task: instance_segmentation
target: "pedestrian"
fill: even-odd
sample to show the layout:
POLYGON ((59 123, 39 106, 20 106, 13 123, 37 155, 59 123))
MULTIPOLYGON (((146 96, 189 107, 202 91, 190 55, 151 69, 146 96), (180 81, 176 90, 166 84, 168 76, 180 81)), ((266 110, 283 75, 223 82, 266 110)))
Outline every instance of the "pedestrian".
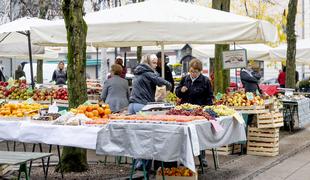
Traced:
POLYGON ((101 96, 101 98, 105 103, 109 104, 110 108, 113 113, 121 112, 123 110, 127 107, 128 107, 129 101, 129 94, 130 96, 128 81, 120 77, 122 73, 122 66, 118 65, 119 64, 115 64, 111 66, 111 78, 105 81, 104 84, 101 96))
MULTIPOLYGON (((129 102, 130 102, 128 109, 129 114, 135 114, 141 110, 147 103, 151 102, 155 102, 155 96, 156 86, 165 86, 169 91, 171 88, 171 84, 167 81, 159 76, 159 75, 156 71, 157 62, 157 58, 155 54, 150 54, 152 55, 147 55, 143 56, 140 64, 135 68, 134 72, 135 78, 133 82, 132 90, 129 102)), ((141 170, 144 163, 147 171, 151 169, 152 164, 152 160, 137 160, 135 165, 135 169, 141 170)))
POLYGON ((171 83, 172 87, 170 91, 173 92, 174 92, 174 81, 173 77, 172 72, 169 66, 167 65, 169 60, 168 61, 168 56, 166 55, 164 55, 165 60, 163 61, 161 59, 161 52, 158 52, 156 55, 158 59, 158 61, 157 65, 156 70, 162 78, 162 63, 164 62, 165 70, 164 76, 165 80, 166 80, 171 83))
MULTIPOLYGON (((181 100, 181 104, 186 103, 188 103, 202 106, 207 105, 212 105, 213 93, 210 80, 205 76, 201 73, 202 71, 203 66, 201 61, 195 58, 190 61, 189 66, 189 74, 185 76, 182 78, 180 83, 176 88, 176 94, 181 100)), ((203 150, 204 151, 200 151, 200 157, 201 161, 200 162, 203 166, 207 167, 208 166, 206 158, 205 151, 203 150)))
POLYGON ((278 78, 278 82, 281 88, 285 88, 286 76, 286 68, 287 67, 283 66, 282 70, 279 74, 278 78))
POLYGON ((26 78, 25 72, 23 71, 22 66, 23 65, 18 65, 17 69, 15 71, 15 80, 19 80, 21 77, 25 77, 26 78))
POLYGON ((52 81, 55 81, 56 83, 56 85, 65 85, 67 80, 67 73, 65 69, 64 62, 62 61, 61 60, 58 64, 58 68, 53 72, 52 81))
POLYGON ((258 91, 260 94, 261 92, 261 91, 258 84, 261 77, 259 74, 259 73, 254 72, 250 64, 248 64, 247 67, 242 69, 240 75, 241 81, 245 89, 245 92, 251 92, 256 93, 258 91))

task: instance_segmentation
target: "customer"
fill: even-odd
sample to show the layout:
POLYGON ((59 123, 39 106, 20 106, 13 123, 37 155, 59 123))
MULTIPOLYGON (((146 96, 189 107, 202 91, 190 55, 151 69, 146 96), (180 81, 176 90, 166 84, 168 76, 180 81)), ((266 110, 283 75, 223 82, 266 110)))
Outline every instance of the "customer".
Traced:
POLYGON ((119 112, 123 110, 128 106, 129 102, 129 90, 128 81, 120 77, 120 76, 122 72, 122 67, 117 64, 113 64, 111 68, 111 72, 112 76, 110 79, 106 80, 104 84, 103 89, 101 96, 101 98, 105 103, 109 104, 110 108, 113 113, 119 112))
POLYGON ((17 70, 15 72, 15 80, 18 80, 22 77, 26 77, 25 73, 22 68, 22 65, 18 65, 17 70))
POLYGON ((278 82, 281 88, 285 88, 286 76, 286 68, 287 67, 283 66, 282 70, 279 74, 278 78, 278 82))
POLYGON ((51 80, 56 82, 56 85, 65 85, 67 80, 67 74, 64 66, 64 62, 62 61, 61 60, 58 64, 58 68, 54 71, 52 78, 53 79, 51 80))
POLYGON ((257 73, 253 71, 251 66, 252 65, 248 64, 247 67, 242 69, 240 75, 241 81, 244 87, 246 92, 252 92, 254 93, 258 91, 261 93, 261 91, 258 84, 260 79, 261 79, 261 76, 257 73))
POLYGON ((167 81, 160 77, 156 71, 155 71, 157 64, 157 58, 155 54, 151 54, 153 55, 147 55, 142 57, 142 62, 135 68, 134 72, 135 78, 133 82, 132 93, 131 92, 130 102, 128 110, 130 114, 134 114, 139 111, 149 102, 155 102, 155 96, 156 86, 161 86, 165 85, 169 91, 171 88, 171 84, 167 81))
MULTIPOLYGON (((140 64, 135 68, 134 72, 135 78, 133 82, 132 90, 130 99, 130 103, 128 109, 129 114, 135 114, 141 110, 148 102, 155 102, 155 96, 156 86, 161 86, 165 85, 169 91, 171 88, 171 84, 167 81, 160 77, 158 73, 156 71, 157 62, 157 58, 155 54, 151 54, 153 55, 146 55, 142 57, 142 60, 140 64)), ((143 164, 145 165, 147 170, 150 170, 152 165, 152 161, 150 160, 137 160, 136 163, 135 168, 141 170, 143 164)))
POLYGON ((167 64, 168 64, 168 56, 166 55, 164 55, 164 61, 161 60, 161 52, 158 52, 156 55, 158 59, 158 61, 157 65, 156 70, 162 78, 162 63, 164 63, 165 65, 165 71, 164 76, 165 80, 166 80, 171 83, 172 86, 171 91, 172 92, 174 92, 174 81, 172 73, 170 68, 167 64))
POLYGON ((126 76, 127 70, 125 66, 124 68, 123 62, 123 58, 121 56, 117 56, 115 60, 115 64, 117 64, 121 66, 122 67, 122 71, 120 77, 125 78, 126 78, 126 76))
MULTIPOLYGON (((192 59, 189 64, 189 75, 186 76, 182 78, 180 83, 177 87, 176 90, 176 94, 181 100, 181 104, 186 103, 194 104, 199 105, 212 105, 213 92, 212 89, 210 79, 205 76, 201 73, 202 69, 203 66, 201 61, 197 59, 192 59)), ((200 154, 201 164, 206 167, 207 166, 207 161, 205 155, 205 151, 201 151, 200 154)))

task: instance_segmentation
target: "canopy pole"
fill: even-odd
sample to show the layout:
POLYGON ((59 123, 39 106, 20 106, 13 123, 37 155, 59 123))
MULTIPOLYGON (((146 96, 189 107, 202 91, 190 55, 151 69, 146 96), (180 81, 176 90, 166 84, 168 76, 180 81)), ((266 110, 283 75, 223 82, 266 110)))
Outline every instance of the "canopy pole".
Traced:
POLYGON ((98 79, 98 73, 99 75, 98 70, 98 65, 99 59, 99 55, 98 52, 99 54, 98 50, 99 52, 98 47, 96 47, 96 79, 98 79))
POLYGON ((29 57, 30 64, 31 80, 31 84, 33 90, 34 88, 34 83, 33 72, 33 68, 32 53, 31 42, 30 31, 26 31, 26 33, 28 41, 29 57))
POLYGON ((161 65, 162 67, 161 68, 162 78, 165 78, 165 65, 164 50, 164 44, 165 43, 161 42, 161 65))

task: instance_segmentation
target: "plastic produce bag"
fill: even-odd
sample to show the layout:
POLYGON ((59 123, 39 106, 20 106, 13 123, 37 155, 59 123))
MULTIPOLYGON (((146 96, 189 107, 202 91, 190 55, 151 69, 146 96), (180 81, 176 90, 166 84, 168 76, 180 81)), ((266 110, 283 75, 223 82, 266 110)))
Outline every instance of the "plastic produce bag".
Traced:
POLYGON ((156 86, 155 99, 156 102, 163 102, 165 99, 168 93, 166 87, 167 86, 156 86))

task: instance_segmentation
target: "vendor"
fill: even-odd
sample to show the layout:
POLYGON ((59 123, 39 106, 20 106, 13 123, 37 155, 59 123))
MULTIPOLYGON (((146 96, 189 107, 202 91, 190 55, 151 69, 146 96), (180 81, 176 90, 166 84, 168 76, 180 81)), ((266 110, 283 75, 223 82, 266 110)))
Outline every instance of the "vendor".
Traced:
POLYGON ((162 64, 163 62, 165 67, 164 70, 165 68, 164 76, 165 80, 169 81, 170 82, 172 86, 171 91, 172 93, 174 90, 174 81, 172 73, 170 67, 167 65, 169 60, 167 55, 164 55, 164 59, 166 60, 161 60, 161 52, 158 52, 156 55, 158 59, 158 61, 157 65, 156 70, 162 78, 162 64))
POLYGON ((52 78, 53 79, 51 80, 56 82, 56 85, 65 85, 67 80, 67 73, 64 66, 64 62, 62 61, 61 60, 58 64, 58 68, 54 71, 52 78))
POLYGON ((251 65, 249 64, 248 63, 247 67, 242 69, 240 75, 241 81, 244 87, 246 92, 252 92, 254 93, 258 91, 261 93, 261 91, 258 84, 261 77, 259 74, 259 73, 254 72, 251 65))
MULTIPOLYGON (((181 104, 186 103, 188 103, 198 105, 212 105, 212 101, 213 95, 211 84, 209 78, 208 78, 201 73, 202 69, 203 66, 201 61, 197 59, 193 59, 190 61, 189 68, 189 75, 183 77, 180 83, 177 87, 176 90, 176 94, 181 100, 181 104)), ((201 158, 199 158, 203 161, 199 162, 204 166, 207 167, 207 161, 205 155, 205 151, 201 151, 200 153, 201 158)))

